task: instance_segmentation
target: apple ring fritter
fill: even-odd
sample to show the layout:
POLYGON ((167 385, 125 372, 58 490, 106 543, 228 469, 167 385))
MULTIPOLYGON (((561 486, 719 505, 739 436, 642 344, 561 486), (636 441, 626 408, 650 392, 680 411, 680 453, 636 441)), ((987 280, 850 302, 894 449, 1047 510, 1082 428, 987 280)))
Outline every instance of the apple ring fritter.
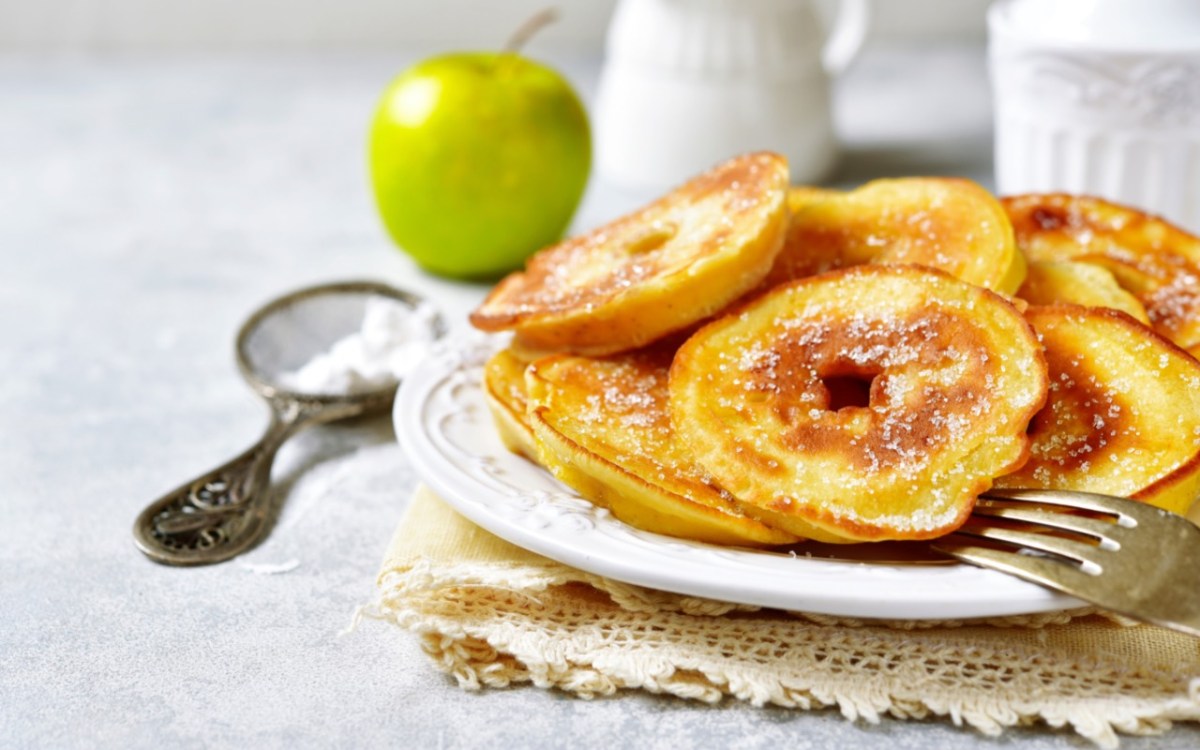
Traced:
POLYGON ((742 514, 734 502, 695 461, 673 432, 667 410, 667 376, 673 350, 665 346, 603 358, 556 355, 537 360, 526 372, 530 403, 528 417, 539 444, 541 462, 559 479, 632 526, 659 533, 706 542, 752 546, 778 545, 798 541, 793 535, 770 528, 742 514))
POLYGON ((523 271, 506 276, 470 316, 472 325, 487 331, 513 330, 521 345, 529 349, 594 354, 614 353, 639 347, 706 318, 757 285, 768 272, 781 246, 787 223, 786 195, 788 182, 787 162, 776 154, 758 153, 737 157, 696 178, 644 208, 611 223, 536 253, 523 271))
POLYGON ((1149 317, 1152 328, 1195 356, 1200 355, 1200 239, 1161 219, 1131 208, 1097 198, 1062 194, 1031 194, 1003 198, 1002 202, 1011 219, 1019 246, 1031 260, 1075 260, 1101 265, 1112 273, 1120 285, 1139 300, 1149 317))
POLYGON ((1125 314, 1112 310, 1065 305, 1029 308, 1025 314, 1043 342, 1050 375, 1049 397, 1046 406, 1033 417, 1030 427, 1032 442, 1030 460, 1019 470, 997 480, 997 486, 1064 489, 1097 492, 1135 498, 1177 513, 1185 513, 1200 492, 1200 362, 1125 314))
POLYGON ((1072 304, 1088 307, 1104 307, 1120 310, 1149 325, 1149 318, 1141 304, 1134 296, 1120 286, 1111 272, 1102 266, 1090 263, 1073 261, 1029 261, 1026 279, 1016 296, 1032 305, 1072 304))
POLYGON ((993 478, 1021 465, 1028 455, 1027 423, 1046 399, 1047 375, 1040 345, 1015 306, 996 294, 925 267, 866 265, 788 283, 699 330, 676 354, 670 373, 670 409, 674 428, 702 466, 754 516, 777 528, 822 541, 838 542, 933 538, 963 524, 978 494, 991 486, 993 478))
POLYGON ((485 363, 483 386, 485 399, 492 414, 497 431, 505 447, 536 462, 538 458, 535 438, 527 420, 527 395, 525 381, 525 371, 529 362, 509 349, 505 349, 496 353, 485 363))
POLYGON ((765 287, 828 271, 869 263, 916 264, 937 268, 965 281, 1007 294, 1015 293, 1025 276, 1024 258, 1016 248, 1010 224, 1000 203, 988 192, 971 181, 954 178, 916 177, 874 180, 850 192, 802 189, 792 198, 793 212, 782 251, 768 276, 765 287))

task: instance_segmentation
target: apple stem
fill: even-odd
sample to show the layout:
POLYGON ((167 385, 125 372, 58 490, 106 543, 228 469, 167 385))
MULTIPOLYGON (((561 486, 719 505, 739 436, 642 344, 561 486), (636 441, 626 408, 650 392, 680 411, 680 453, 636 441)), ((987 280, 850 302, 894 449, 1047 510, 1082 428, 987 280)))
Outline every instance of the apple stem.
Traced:
POLYGON ((534 35, 544 27, 557 20, 559 16, 558 9, 551 7, 540 11, 523 23, 510 38, 504 48, 504 52, 514 54, 520 51, 528 41, 534 35))

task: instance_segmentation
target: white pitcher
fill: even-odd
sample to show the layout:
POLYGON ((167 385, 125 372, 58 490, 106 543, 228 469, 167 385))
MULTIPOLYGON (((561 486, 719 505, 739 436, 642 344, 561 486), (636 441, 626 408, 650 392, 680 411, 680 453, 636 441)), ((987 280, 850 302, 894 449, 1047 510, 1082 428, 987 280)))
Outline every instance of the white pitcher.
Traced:
POLYGON ((788 157, 793 182, 815 182, 827 175, 837 159, 837 146, 831 121, 830 78, 845 69, 857 52, 865 35, 868 13, 866 0, 842 0, 832 30, 826 39, 808 0, 619 0, 607 37, 607 53, 593 115, 597 170, 607 179, 623 186, 663 190, 737 153, 766 149, 788 157))

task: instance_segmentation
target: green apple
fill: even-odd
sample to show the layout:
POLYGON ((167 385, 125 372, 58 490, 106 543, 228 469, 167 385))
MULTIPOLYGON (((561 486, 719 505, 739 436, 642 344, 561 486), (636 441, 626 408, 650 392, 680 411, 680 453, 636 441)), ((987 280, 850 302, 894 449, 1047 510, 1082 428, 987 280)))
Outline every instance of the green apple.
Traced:
POLYGON ((429 59, 403 72, 385 91, 372 123, 369 142, 370 171, 377 204, 389 234, 424 270, 457 278, 491 278, 520 266, 531 253, 561 238, 582 198, 591 165, 591 142, 587 114, 571 85, 553 69, 509 51, 447 54, 429 59))

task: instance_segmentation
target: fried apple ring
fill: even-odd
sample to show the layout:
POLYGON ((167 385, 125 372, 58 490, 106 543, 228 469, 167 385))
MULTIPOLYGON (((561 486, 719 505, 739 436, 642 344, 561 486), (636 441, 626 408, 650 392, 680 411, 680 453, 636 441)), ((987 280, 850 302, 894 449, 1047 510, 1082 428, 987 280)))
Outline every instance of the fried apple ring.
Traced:
POLYGON ((786 194, 789 175, 784 157, 769 153, 755 153, 732 159, 640 210, 590 232, 538 252, 528 262, 525 270, 505 277, 470 316, 471 324, 486 331, 513 330, 522 346, 537 350, 564 351, 597 355, 633 349, 706 318, 757 285, 767 273, 779 251, 787 223, 786 194))
POLYGON ((1018 244, 1031 260, 1075 260, 1098 264, 1109 270, 1121 286, 1136 297, 1145 309, 1154 330, 1196 356, 1200 354, 1200 239, 1161 219, 1131 208, 1097 198, 1062 194, 1031 194, 1004 198, 1002 202, 1013 224, 1018 244))
POLYGON ((764 285, 770 286, 832 270, 870 263, 919 264, 937 268, 966 281, 1010 295, 1018 289, 1025 275, 1024 257, 1017 251, 1009 221, 999 202, 983 188, 967 179, 916 177, 875 180, 847 193, 810 188, 794 189, 793 211, 784 246, 764 285))
POLYGON ((658 533, 712 543, 757 546, 780 545, 798 541, 794 535, 772 529, 742 514, 734 502, 693 459, 673 432, 667 410, 667 377, 673 348, 658 347, 602 359, 557 354, 537 361, 528 368, 529 420, 539 442, 541 462, 559 479, 593 502, 610 509, 617 518, 633 526, 658 533))
POLYGON ((996 480, 997 487, 1029 487, 1089 491, 1135 498, 1174 512, 1185 514, 1200 491, 1200 362, 1125 314, 1112 310, 1065 305, 1029 308, 1025 314, 1043 342, 1050 375, 1049 397, 1046 406, 1033 417, 1030 427, 1031 458, 1020 470, 996 480))
POLYGON ((820 201, 840 197, 844 193, 836 189, 805 185, 793 185, 787 191, 787 203, 789 211, 792 215, 820 201))
POLYGON ((538 460, 536 441, 526 415, 528 399, 525 382, 525 371, 529 362, 509 349, 504 349, 490 357, 484 367, 483 391, 499 436, 507 449, 534 461, 538 460))
POLYGON ((1033 305, 1073 304, 1088 307, 1105 307, 1120 310, 1146 324, 1150 322, 1146 311, 1135 297, 1120 286, 1111 272, 1101 266, 1090 263, 1071 261, 1029 261, 1027 278, 1017 293, 1017 297, 1033 305))
POLYGON ((797 535, 830 542, 932 538, 949 532, 965 522, 978 494, 990 487, 994 477, 1019 467, 1029 452, 1025 426, 1046 399, 1046 365, 1034 333, 1013 305, 998 295, 926 267, 868 265, 829 273, 785 285, 698 331, 677 353, 670 372, 670 406, 673 426, 700 463, 740 502, 746 513, 797 535))

